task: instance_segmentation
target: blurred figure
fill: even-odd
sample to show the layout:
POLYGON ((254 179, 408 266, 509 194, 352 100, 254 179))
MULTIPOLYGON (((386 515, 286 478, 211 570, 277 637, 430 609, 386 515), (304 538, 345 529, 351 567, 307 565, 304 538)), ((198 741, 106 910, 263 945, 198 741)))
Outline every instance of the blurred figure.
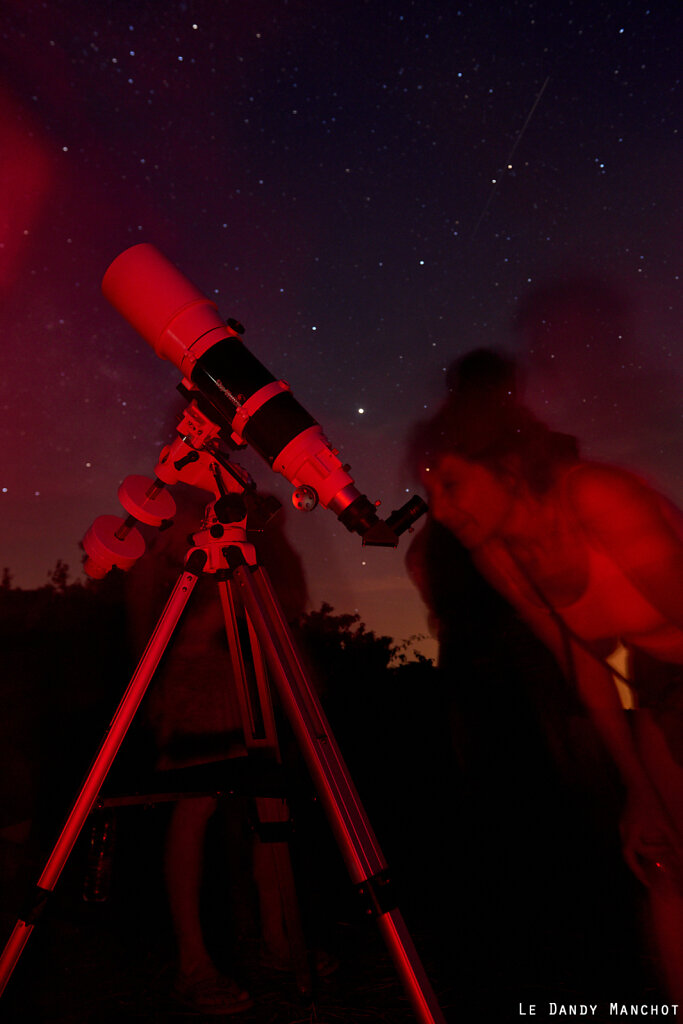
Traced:
POLYGON ((448 376, 449 396, 434 418, 416 428, 414 443, 433 520, 449 531, 469 553, 476 569, 509 601, 553 654, 588 710, 625 786, 626 804, 621 827, 624 858, 647 888, 657 947, 671 996, 681 1001, 683 976, 683 597, 680 580, 683 566, 683 527, 680 513, 661 495, 626 470, 581 460, 575 438, 546 428, 518 401, 515 364, 497 353, 479 349, 461 358, 448 376), (628 684, 621 699, 608 658, 621 646, 628 656, 628 684))
MULTIPOLYGON (((246 755, 241 720, 226 637, 224 616, 215 577, 201 576, 150 689, 146 709, 159 754, 157 768, 164 770, 204 764, 246 755)), ((253 1001, 233 979, 222 976, 208 949, 200 903, 208 826, 219 804, 214 796, 199 796, 176 801, 168 828, 165 852, 165 878, 178 949, 178 969, 174 992, 179 1001, 197 1012, 226 1014, 248 1009, 253 1001)), ((173 491, 178 510, 172 529, 155 534, 148 553, 129 573, 127 600, 135 649, 141 652, 180 573, 189 547, 189 536, 198 530, 209 494, 177 484, 173 491)), ((255 838, 252 846, 253 876, 259 899, 262 962, 289 967, 289 948, 279 901, 270 848, 255 838)), ((300 563, 279 529, 271 527, 253 540, 283 599, 284 612, 290 619, 301 613, 306 601, 306 587, 300 563)), ((245 813, 237 801, 231 800, 225 810, 232 814, 245 813)), ((232 824, 233 841, 241 828, 232 824)))

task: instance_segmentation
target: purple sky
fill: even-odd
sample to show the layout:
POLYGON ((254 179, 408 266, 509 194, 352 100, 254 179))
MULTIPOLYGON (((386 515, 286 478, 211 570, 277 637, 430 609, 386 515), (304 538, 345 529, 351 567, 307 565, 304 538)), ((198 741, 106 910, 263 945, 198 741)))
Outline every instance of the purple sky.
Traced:
MULTIPOLYGON (((152 474, 159 448, 171 438, 178 372, 158 359, 101 296, 99 280, 118 252, 140 240, 155 243, 229 315, 247 324, 246 344, 272 372, 285 378, 348 461, 359 487, 389 513, 416 488, 405 462, 405 438, 414 422, 434 410, 442 395, 445 366, 466 349, 487 343, 517 351, 528 365, 528 397, 539 415, 580 436, 588 452, 636 468, 680 501, 683 497, 680 409, 680 103, 677 5, 574 3, 312 2, 91 3, 77 0, 54 4, 6 0, 0 35, 0 318, 2 355, 0 492, 2 558, 20 586, 40 585, 59 557, 79 567, 78 542, 95 515, 119 511, 116 487, 130 473, 152 474)), ((340 612, 358 609, 369 625, 400 639, 426 630, 423 612, 403 569, 403 551, 367 551, 322 509, 305 518, 288 510, 288 536, 303 558, 314 605, 328 599, 340 612)), ((288 506, 289 487, 249 453, 239 459, 288 506)))

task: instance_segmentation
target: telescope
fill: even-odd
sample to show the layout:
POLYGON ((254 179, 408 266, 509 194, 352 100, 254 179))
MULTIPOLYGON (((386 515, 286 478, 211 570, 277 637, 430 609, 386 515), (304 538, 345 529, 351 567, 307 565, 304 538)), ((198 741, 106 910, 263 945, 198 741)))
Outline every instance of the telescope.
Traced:
POLYGON ((399 535, 411 526, 427 508, 423 500, 415 495, 383 521, 377 514, 377 506, 358 490, 348 469, 325 436, 319 423, 295 398, 286 382, 277 378, 245 347, 241 336, 245 330, 236 320, 224 320, 215 305, 154 246, 143 242, 124 251, 112 263, 102 279, 103 294, 160 356, 177 366, 193 393, 198 392, 204 402, 203 411, 220 425, 222 435, 236 447, 248 444, 276 471, 294 485, 293 505, 307 511, 319 504, 331 510, 348 530, 360 535, 364 545, 396 547, 399 535))
MULTIPOLYGON (((199 530, 191 535, 182 571, 162 611, 29 900, 0 955, 0 996, 96 802, 108 773, 200 577, 211 574, 218 586, 246 752, 268 753, 278 765, 281 760, 269 683, 272 678, 355 886, 376 920, 421 1024, 445 1024, 445 1020, 394 897, 387 864, 335 740, 312 682, 308 679, 284 613, 248 535, 248 519, 256 498, 249 475, 230 461, 220 441, 239 447, 249 443, 269 465, 294 485, 294 505, 306 510, 319 503, 332 510, 347 529, 360 535, 364 543, 391 547, 427 507, 418 496, 381 521, 373 504, 359 490, 315 419, 295 400, 286 382, 276 379, 242 344, 240 324, 223 321, 216 307, 153 246, 142 243, 123 252, 109 267, 102 282, 105 295, 161 357, 169 360, 184 374, 180 389, 190 400, 178 428, 178 438, 161 452, 154 481, 136 475, 123 480, 118 493, 129 517, 98 516, 83 539, 87 575, 99 580, 115 566, 127 570, 145 551, 144 537, 133 525, 136 521, 163 528, 175 514, 175 502, 165 488, 180 481, 214 493, 216 499, 206 506, 199 530)), ((292 873, 283 827, 287 822, 281 793, 256 796, 256 815, 265 841, 271 843, 283 922, 301 991, 310 991, 305 942, 294 894, 292 873)))

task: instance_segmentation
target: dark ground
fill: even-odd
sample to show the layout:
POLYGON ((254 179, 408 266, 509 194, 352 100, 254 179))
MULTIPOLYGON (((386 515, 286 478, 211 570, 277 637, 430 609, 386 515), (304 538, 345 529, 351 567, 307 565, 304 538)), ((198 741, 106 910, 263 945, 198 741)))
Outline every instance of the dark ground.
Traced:
MULTIPOLYGON (((399 902, 448 1021, 520 1021, 520 1003, 536 1003, 540 1008, 549 1001, 601 1003, 607 1012, 608 1000, 666 1001, 658 991, 632 916, 634 903, 616 905, 624 893, 622 876, 610 894, 598 869, 595 890, 578 894, 577 878, 559 875, 563 864, 554 863, 552 873, 532 863, 526 877, 515 867, 519 891, 506 893, 496 874, 509 877, 500 854, 475 853, 475 866, 467 872, 467 842, 454 831, 458 819, 452 804, 448 839, 437 844, 427 831, 407 832, 394 796, 395 830, 389 829, 385 849, 404 897, 399 902), (540 885, 535 895, 528 883, 532 875, 540 885)), ((169 804, 119 808, 112 889, 105 903, 85 903, 81 896, 85 865, 85 831, 68 864, 43 920, 33 933, 3 997, 3 1020, 71 1024, 97 1024, 122 1021, 173 1022, 199 1017, 173 1003, 174 945, 159 868, 169 804)), ((301 995, 292 976, 260 970, 256 962, 258 945, 252 908, 243 885, 231 890, 216 826, 207 871, 212 884, 206 902, 207 929, 216 961, 234 974, 255 999, 253 1008, 232 1018, 248 1024, 336 1024, 340 1022, 403 1024, 415 1020, 375 923, 366 917, 324 825, 315 808, 294 839, 293 852, 309 943, 337 955, 341 966, 332 976, 315 981, 312 995, 301 995)))
MULTIPOLYGON (((521 683, 529 674, 528 658, 518 678, 510 679, 511 656, 477 639, 467 673, 459 661, 444 679, 419 664, 395 674, 378 671, 370 656, 376 648, 386 661, 387 651, 362 633, 358 644, 333 645, 323 703, 391 869, 400 906, 448 1022, 521 1021, 520 1003, 536 1003, 539 1021, 544 1003, 665 1002, 656 985, 641 926, 642 892, 624 865, 618 841, 619 793, 581 718, 558 712, 567 748, 581 751, 581 759, 567 761, 562 744, 547 747, 557 700, 548 698, 543 729, 522 701, 521 683), (496 653, 493 666, 479 652, 496 653)), ((0 944, 4 944, 27 893, 38 878, 120 692, 121 669, 111 637, 103 639, 96 624, 107 621, 115 638, 122 632, 116 616, 81 609, 90 594, 68 587, 61 597, 48 588, 33 595, 11 590, 3 637, 5 715, 0 720, 3 824, 33 819, 32 840, 21 851, 0 840, 0 944), (109 674, 92 681, 92 664, 109 674), (61 609, 73 599, 78 614, 61 609)), ((257 969, 258 933, 248 866, 248 836, 242 798, 226 798, 210 834, 204 912, 214 960, 252 992, 254 1008, 233 1018, 248 1024, 406 1024, 414 1018, 385 946, 352 887, 297 752, 284 729, 280 731, 295 826, 292 853, 308 946, 337 956, 340 969, 315 985, 312 997, 300 995, 293 978, 257 969)), ((97 1024, 122 1021, 173 1022, 192 1016, 172 1002, 175 948, 162 877, 164 835, 171 803, 118 807, 111 893, 106 903, 85 903, 81 897, 86 869, 87 827, 70 857, 44 917, 29 940, 0 1004, 1 1019, 42 1024, 97 1024)), ((124 793, 147 772, 154 746, 133 730, 106 786, 124 793)), ((548 671, 539 672, 547 694, 548 671)))
MULTIPOLYGON (((111 891, 106 903, 84 902, 82 895, 86 856, 85 830, 54 893, 44 917, 31 936, 3 997, 3 1020, 72 1024, 128 1021, 171 1022, 200 1017, 175 1004, 171 992, 174 979, 174 943, 161 880, 161 860, 168 805, 151 808, 129 807, 117 809, 116 846, 111 891)), ((329 977, 314 980, 312 993, 300 993, 294 976, 258 966, 258 943, 253 906, 242 890, 234 893, 219 866, 221 830, 217 826, 211 836, 207 873, 214 886, 204 899, 207 933, 215 961, 249 990, 255 1006, 233 1018, 249 1024, 291 1024, 295 1022, 384 1021, 403 1023, 414 1019, 391 959, 372 920, 364 916, 362 905, 345 876, 326 835, 314 837, 316 863, 303 885, 302 911, 308 911, 307 934, 322 940, 311 944, 330 951, 339 961, 339 968, 329 977)), ((308 866, 299 864, 300 875, 308 866)))

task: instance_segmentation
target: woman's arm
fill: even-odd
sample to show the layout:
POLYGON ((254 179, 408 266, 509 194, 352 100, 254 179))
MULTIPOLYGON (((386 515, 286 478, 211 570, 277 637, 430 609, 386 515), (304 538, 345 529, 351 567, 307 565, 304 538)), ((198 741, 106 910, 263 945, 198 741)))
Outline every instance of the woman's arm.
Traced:
POLYGON ((666 870, 671 870, 676 858, 670 852, 678 848, 679 842, 675 834, 675 828, 639 756, 630 727, 608 667, 592 657, 588 651, 572 642, 572 650, 577 688, 602 740, 617 766, 626 789, 626 804, 621 823, 621 833, 624 857, 634 874, 646 885, 652 884, 654 865, 663 859, 667 861, 666 870))
POLYGON ((606 664, 578 644, 560 624, 559 617, 548 608, 533 604, 522 598, 521 583, 517 588, 513 582, 513 572, 519 571, 504 550, 498 550, 482 567, 493 584, 506 595, 542 642, 551 650, 567 678, 574 681, 583 704, 589 712, 606 747, 616 764, 626 787, 644 785, 644 775, 612 675, 606 664), (506 558, 509 564, 507 570, 502 569, 506 558))
POLYGON ((594 657, 586 650, 572 641, 571 648, 574 675, 579 696, 588 711, 605 746, 616 765, 627 789, 649 791, 650 787, 641 761, 637 752, 626 715, 613 678, 608 666, 594 657))
POLYGON ((503 571, 504 557, 497 551, 492 559, 489 555, 482 567, 493 584, 507 595, 536 634, 552 651, 568 678, 574 679, 580 697, 590 716, 605 747, 615 763, 625 787, 627 800, 621 831, 625 859, 638 878, 647 885, 649 879, 646 866, 652 859, 654 850, 673 847, 671 824, 641 761, 609 667, 561 629, 558 619, 548 609, 533 605, 521 598, 521 592, 512 582, 513 562, 503 571))

